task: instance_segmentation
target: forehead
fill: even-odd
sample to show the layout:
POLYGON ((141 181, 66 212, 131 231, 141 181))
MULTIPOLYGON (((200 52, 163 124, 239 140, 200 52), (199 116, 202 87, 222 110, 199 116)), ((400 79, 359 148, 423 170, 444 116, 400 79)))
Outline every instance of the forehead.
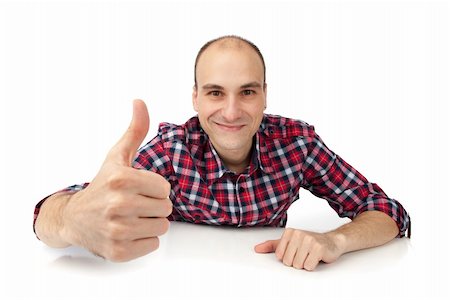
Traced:
POLYGON ((199 86, 206 84, 219 84, 224 86, 236 84, 239 85, 248 82, 260 82, 262 86, 264 79, 264 69, 261 59, 254 49, 244 43, 220 43, 218 42, 209 46, 201 55, 197 64, 197 79, 199 86))

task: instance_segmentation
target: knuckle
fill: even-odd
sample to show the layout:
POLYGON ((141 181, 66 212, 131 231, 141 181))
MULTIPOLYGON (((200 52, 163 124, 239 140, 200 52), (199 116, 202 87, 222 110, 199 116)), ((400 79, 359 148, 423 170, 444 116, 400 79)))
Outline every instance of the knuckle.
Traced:
POLYGON ((324 252, 325 248, 323 244, 316 244, 316 248, 315 250, 318 254, 322 254, 324 252))
POLYGON ((108 260, 115 262, 123 262, 128 261, 131 259, 128 255, 128 252, 125 246, 120 243, 113 243, 110 248, 107 257, 108 260))
POLYGON ((153 185, 156 191, 158 199, 159 198, 168 198, 170 195, 171 189, 171 185, 169 181, 159 174, 154 172, 148 172, 148 176, 150 176, 153 185))
POLYGON ((110 220, 117 216, 118 210, 116 206, 109 205, 109 206, 105 208, 105 212, 104 214, 106 218, 106 219, 110 220))
POLYGON ((110 222, 107 227, 105 235, 110 240, 116 241, 125 239, 126 234, 127 230, 124 227, 119 225, 119 224, 112 222, 110 222))
POLYGON ((144 245, 144 250, 140 255, 142 256, 150 253, 156 251, 159 247, 159 239, 158 237, 154 237, 147 240, 145 247, 144 245))
POLYGON ((173 210, 173 205, 171 201, 172 200, 168 200, 164 201, 164 213, 163 211, 164 217, 167 217, 171 215, 173 210))
POLYGON ((298 230, 295 230, 293 233, 293 237, 298 239, 301 238, 302 234, 302 232, 298 230))
POLYGON ((117 206, 109 205, 106 209, 105 207, 105 211, 104 216, 105 214, 106 219, 110 220, 112 219, 119 214, 119 208, 118 210, 117 206))
POLYGON ((303 240, 303 242, 307 244, 311 244, 313 242, 313 238, 309 235, 306 235, 303 240))
POLYGON ((161 230, 160 229, 161 235, 166 233, 169 229, 170 225, 170 221, 169 220, 165 218, 161 218, 160 226, 161 230))
POLYGON ((111 220, 112 219, 117 216, 121 214, 125 205, 124 203, 126 202, 124 198, 122 196, 118 195, 119 196, 113 197, 109 200, 107 205, 104 210, 104 214, 106 218, 111 220))
POLYGON ((164 197, 169 197, 170 195, 171 189, 171 185, 166 179, 165 182, 163 186, 164 192, 166 196, 164 197))
POLYGON ((152 252, 158 249, 160 244, 159 238, 157 237, 155 237, 151 239, 151 242, 149 248, 149 252, 152 252))
POLYGON ((118 190, 126 188, 128 183, 127 177, 125 175, 123 171, 118 170, 109 175, 106 181, 107 187, 113 190, 118 190))

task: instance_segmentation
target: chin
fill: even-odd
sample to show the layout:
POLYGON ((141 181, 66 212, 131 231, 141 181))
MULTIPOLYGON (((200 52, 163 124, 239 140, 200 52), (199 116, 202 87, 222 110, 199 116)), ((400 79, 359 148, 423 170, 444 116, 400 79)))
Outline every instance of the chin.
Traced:
POLYGON ((224 150, 239 150, 243 148, 241 147, 244 147, 246 143, 242 141, 234 141, 225 135, 221 135, 216 138, 216 141, 221 141, 223 142, 218 142, 217 145, 224 150))
POLYGON ((221 148, 228 151, 235 151, 241 149, 242 146, 237 144, 224 144, 220 145, 221 148))

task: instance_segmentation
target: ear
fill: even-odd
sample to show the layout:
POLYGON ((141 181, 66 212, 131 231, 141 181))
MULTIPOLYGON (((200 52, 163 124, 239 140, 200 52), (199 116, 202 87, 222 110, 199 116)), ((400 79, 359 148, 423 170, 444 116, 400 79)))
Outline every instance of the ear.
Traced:
POLYGON ((267 105, 267 85, 268 84, 264 83, 263 92, 264 90, 264 110, 266 109, 267 105))
POLYGON ((192 97, 192 101, 193 107, 196 112, 198 112, 198 93, 197 88, 194 84, 193 88, 192 97))

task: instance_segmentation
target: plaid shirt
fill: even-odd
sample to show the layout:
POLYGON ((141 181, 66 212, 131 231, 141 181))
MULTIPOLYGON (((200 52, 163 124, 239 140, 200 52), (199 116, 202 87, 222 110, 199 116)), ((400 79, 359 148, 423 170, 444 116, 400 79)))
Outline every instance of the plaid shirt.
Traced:
MULTIPOLYGON (((304 122, 273 115, 266 114, 255 137, 251 160, 246 170, 240 174, 236 174, 228 169, 221 160, 206 134, 201 127, 197 117, 193 117, 181 126, 168 123, 161 123, 156 137, 140 149, 133 163, 133 167, 152 171, 160 174, 170 182, 172 187, 170 197, 173 203, 173 211, 168 220, 217 225, 246 226, 285 226, 287 221, 287 211, 291 204, 299 198, 300 187, 307 189, 320 198, 326 199, 331 207, 342 217, 353 218, 364 211, 375 210, 385 212, 397 223, 399 230, 399 237, 403 237, 410 226, 410 217, 399 202, 387 196, 377 184, 371 183, 355 169, 328 148, 315 132, 314 127, 304 122)), ((68 187, 65 191, 77 191, 87 186, 86 184, 68 187)), ((36 206, 35 221, 39 210, 42 201, 36 206)))

